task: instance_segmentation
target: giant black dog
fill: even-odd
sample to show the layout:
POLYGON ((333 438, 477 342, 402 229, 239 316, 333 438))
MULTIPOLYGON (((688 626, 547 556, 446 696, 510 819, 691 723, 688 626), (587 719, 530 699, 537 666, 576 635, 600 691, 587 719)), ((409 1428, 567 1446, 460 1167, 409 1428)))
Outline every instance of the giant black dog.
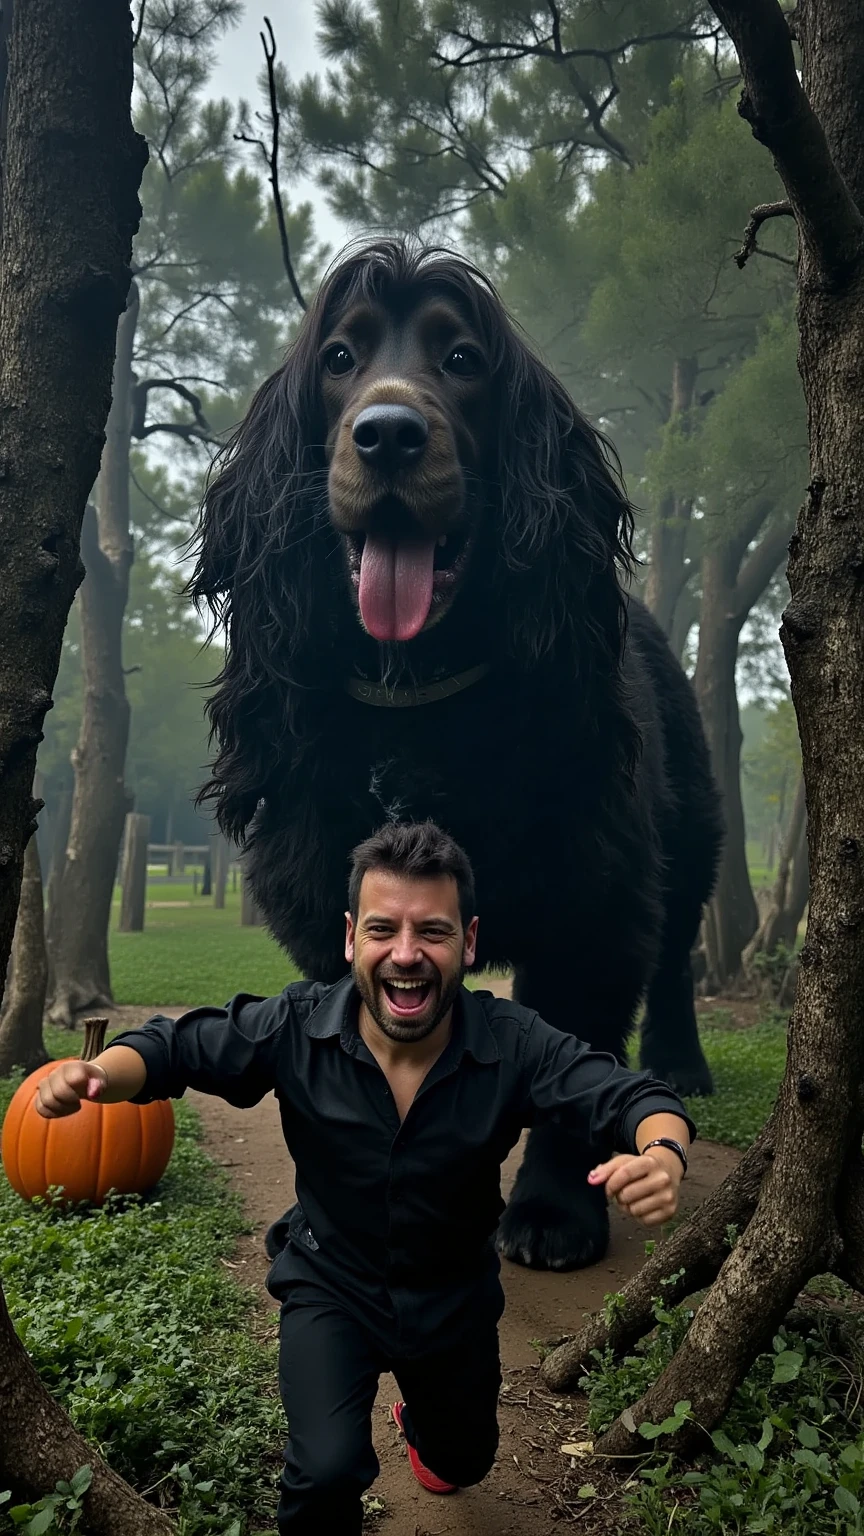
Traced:
MULTIPOLYGON (((647 997, 641 1061, 684 1092, 710 1092, 711 1080, 696 1033, 689 954, 713 879, 721 836, 719 807, 693 694, 657 625, 621 586, 630 566, 631 512, 602 440, 520 337, 483 274, 449 253, 384 239, 345 256, 321 286, 283 366, 262 386, 206 494, 193 592, 225 620, 229 648, 210 711, 219 750, 204 797, 214 799, 225 832, 248 840, 252 888, 272 930, 307 976, 333 981, 342 974, 347 854, 386 817, 434 818, 465 846, 476 870, 482 965, 514 965, 516 996, 554 1024, 620 1057, 640 999, 647 997)), ((498 1237, 502 1253, 531 1265, 562 1268, 590 1263, 605 1250, 608 1228, 604 1200, 585 1187, 591 1150, 546 1126, 534 1131, 498 1237)))

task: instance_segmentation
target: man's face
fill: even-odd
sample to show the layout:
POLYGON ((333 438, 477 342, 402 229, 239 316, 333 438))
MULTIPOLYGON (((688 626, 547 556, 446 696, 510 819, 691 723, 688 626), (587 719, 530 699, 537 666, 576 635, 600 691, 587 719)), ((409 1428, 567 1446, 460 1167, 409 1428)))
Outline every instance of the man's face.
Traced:
POLYGON ((346 958, 351 964, 357 990, 374 1020, 389 1038, 402 1044, 424 1040, 449 1011, 459 991, 466 968, 475 960, 477 917, 463 930, 455 880, 446 876, 424 879, 403 878, 384 870, 372 870, 362 880, 356 924, 347 913, 346 958))

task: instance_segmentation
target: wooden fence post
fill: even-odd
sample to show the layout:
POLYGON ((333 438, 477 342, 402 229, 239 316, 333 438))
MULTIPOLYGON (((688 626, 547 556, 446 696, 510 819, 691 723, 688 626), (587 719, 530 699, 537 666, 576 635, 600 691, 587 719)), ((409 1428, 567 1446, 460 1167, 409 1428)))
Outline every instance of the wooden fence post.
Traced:
POLYGON ((150 829, 150 817, 139 813, 127 813, 125 826, 122 883, 119 932, 143 932, 146 898, 147 866, 147 851, 150 829))
POLYGON ((185 874, 185 848, 183 842, 175 842, 171 867, 171 874, 176 876, 185 874))

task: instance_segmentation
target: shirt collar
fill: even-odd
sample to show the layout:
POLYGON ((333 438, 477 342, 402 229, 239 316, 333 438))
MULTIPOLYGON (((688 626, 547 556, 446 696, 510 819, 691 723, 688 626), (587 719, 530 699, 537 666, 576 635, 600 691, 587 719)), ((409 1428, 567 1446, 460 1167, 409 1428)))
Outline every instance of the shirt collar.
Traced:
MULTIPOLYGON (((357 996, 352 977, 348 976, 332 987, 311 1013, 304 1026, 307 1036, 313 1039, 341 1038, 346 1047, 357 1038, 353 1005, 357 996)), ((498 1047, 481 1002, 475 994, 463 986, 459 996, 461 1006, 457 1008, 454 1020, 454 1035, 460 1055, 467 1050, 480 1063, 492 1063, 501 1059, 498 1047)))

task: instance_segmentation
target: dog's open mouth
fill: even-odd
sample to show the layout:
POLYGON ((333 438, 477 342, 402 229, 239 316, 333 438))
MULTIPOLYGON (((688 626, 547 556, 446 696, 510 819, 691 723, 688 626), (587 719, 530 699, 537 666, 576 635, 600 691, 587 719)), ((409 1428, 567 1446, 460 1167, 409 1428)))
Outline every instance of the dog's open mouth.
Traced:
POLYGON ((424 535, 419 529, 401 532, 375 528, 366 532, 345 534, 349 571, 357 593, 361 619, 366 630, 378 641, 409 641, 440 617, 452 601, 467 563, 471 540, 465 531, 459 529, 435 536, 424 535))

